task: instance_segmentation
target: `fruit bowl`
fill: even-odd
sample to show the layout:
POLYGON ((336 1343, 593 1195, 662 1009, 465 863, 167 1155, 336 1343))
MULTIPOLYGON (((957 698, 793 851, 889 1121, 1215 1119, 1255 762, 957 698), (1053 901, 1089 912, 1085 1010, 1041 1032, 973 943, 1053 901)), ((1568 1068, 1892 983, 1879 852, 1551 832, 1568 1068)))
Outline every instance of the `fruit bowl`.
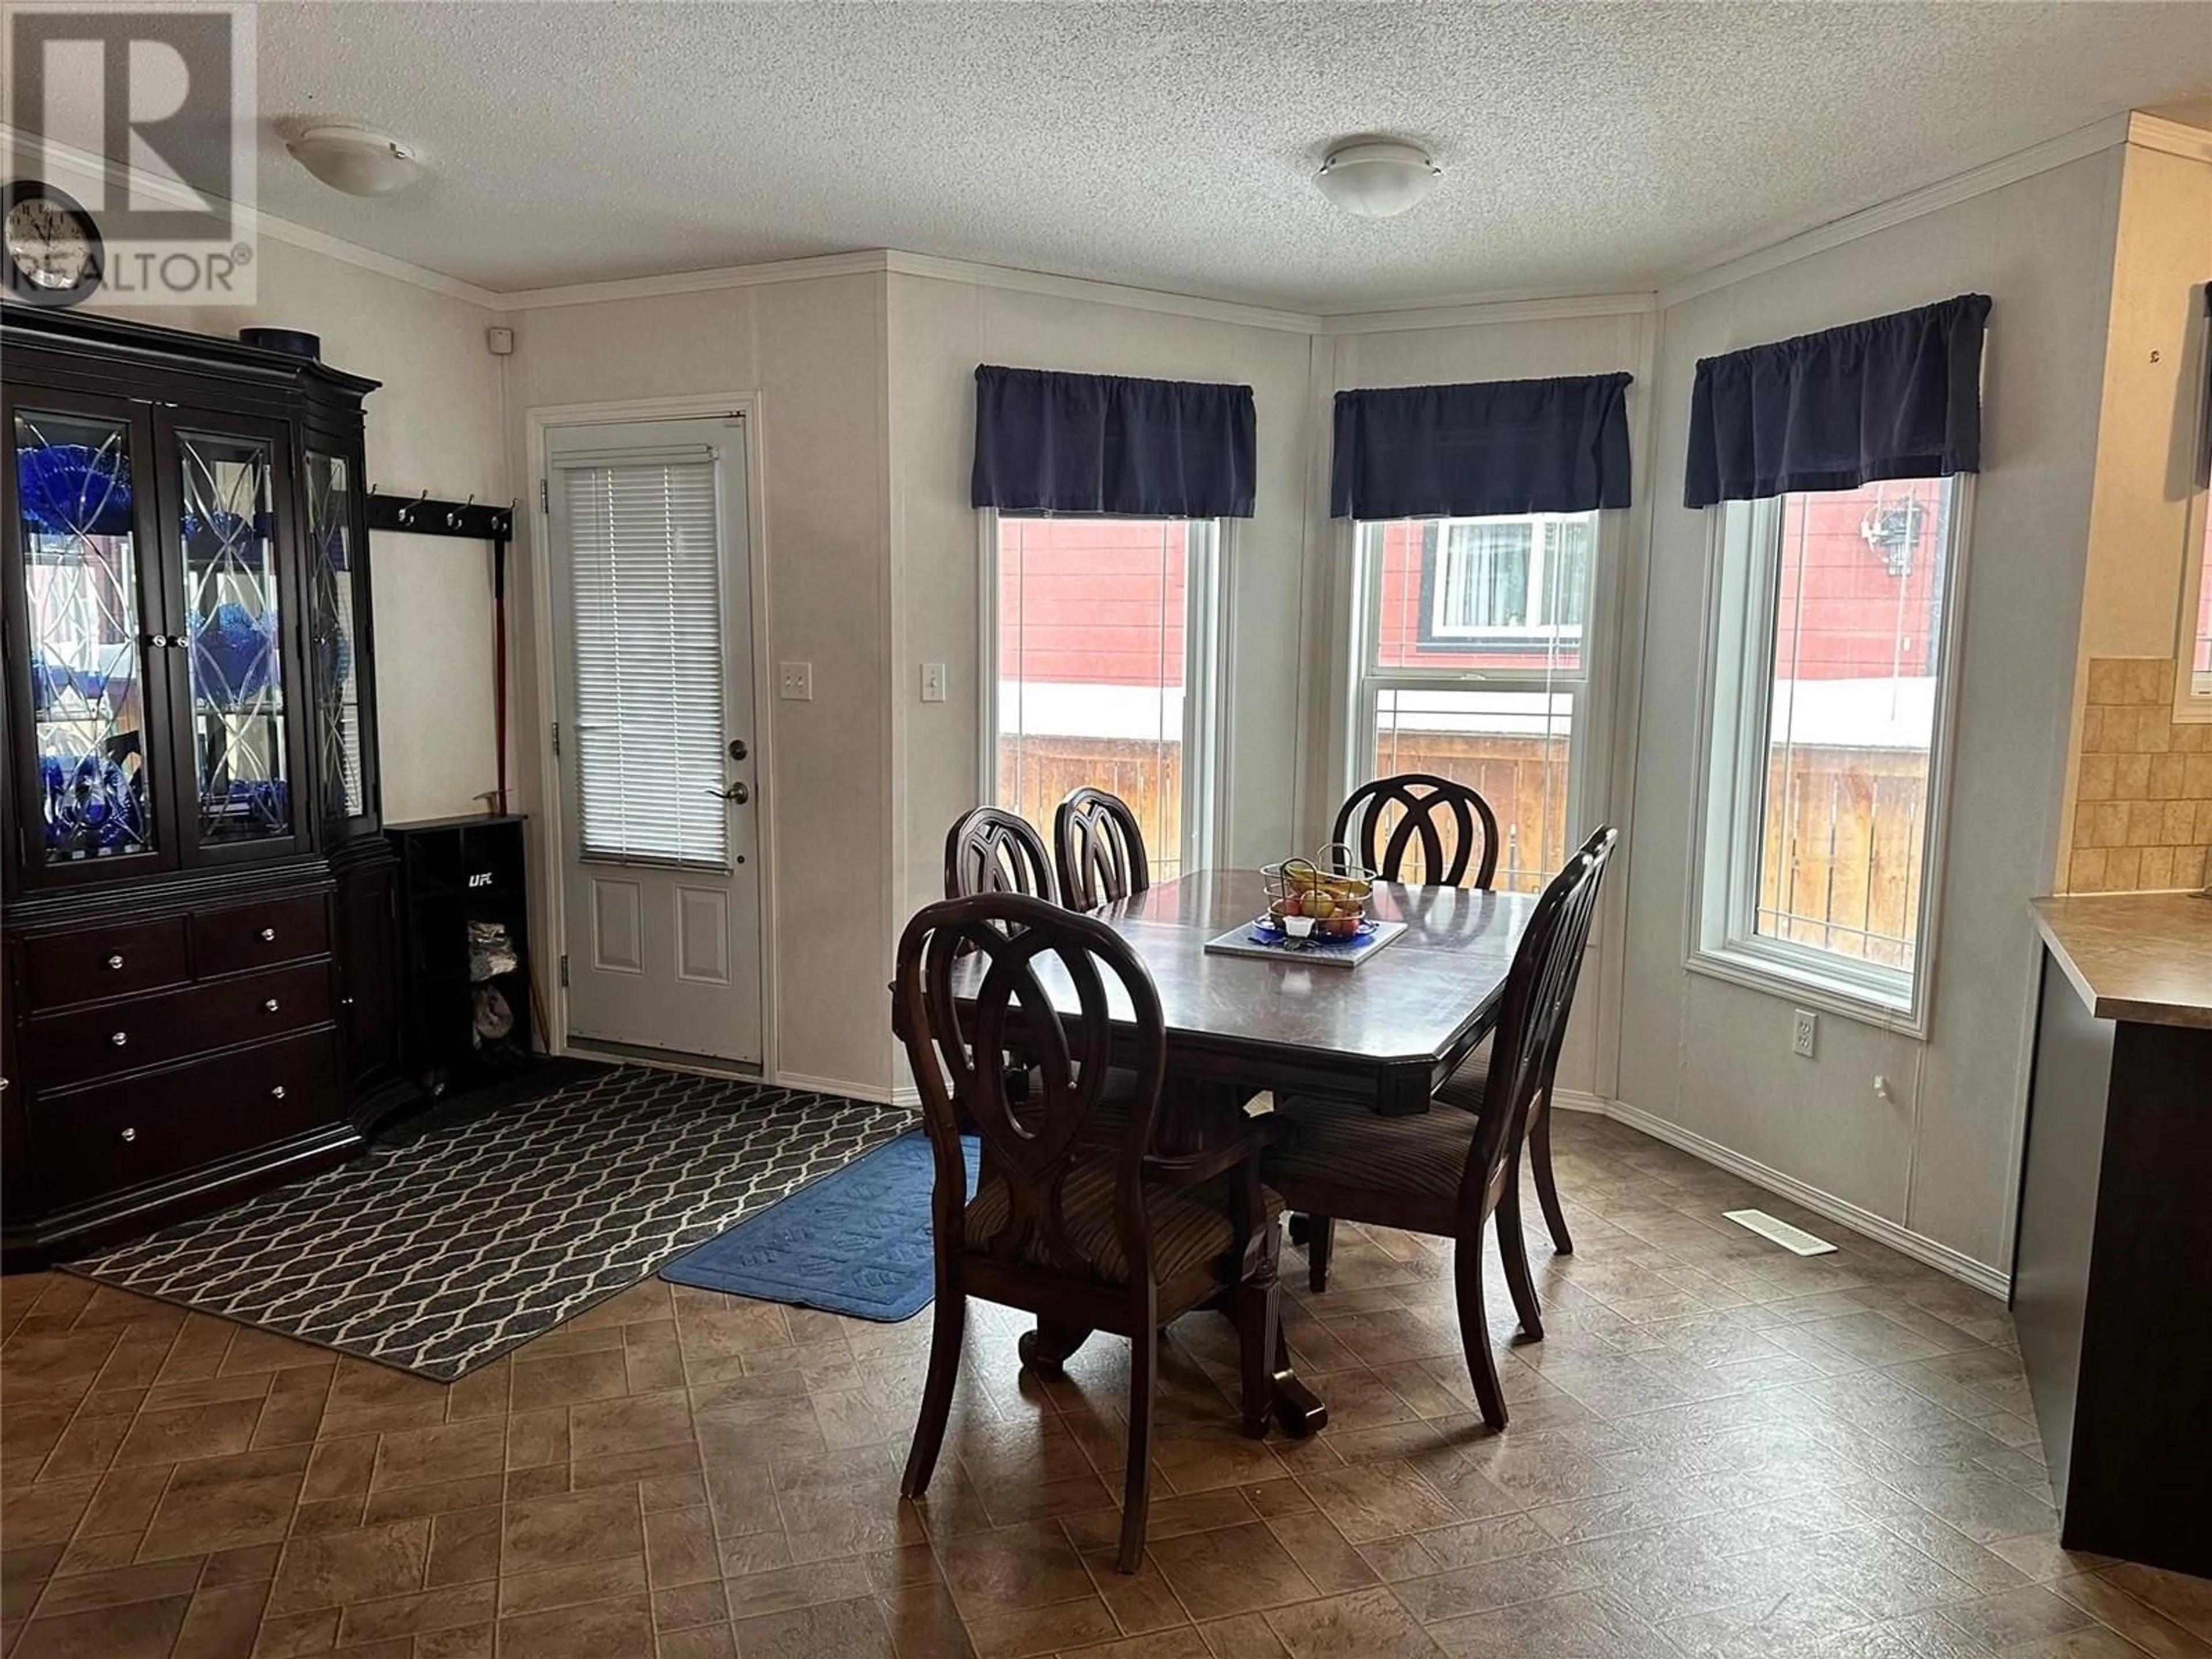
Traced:
POLYGON ((1348 848, 1333 846, 1322 848, 1314 859, 1295 858, 1262 867, 1261 875, 1269 899, 1268 919, 1286 933, 1295 935, 1307 932, 1326 938, 1348 939, 1358 935, 1364 921, 1366 903, 1373 890, 1375 873, 1352 862, 1348 848), (1299 918, 1308 920, 1310 929, 1298 926, 1299 918))

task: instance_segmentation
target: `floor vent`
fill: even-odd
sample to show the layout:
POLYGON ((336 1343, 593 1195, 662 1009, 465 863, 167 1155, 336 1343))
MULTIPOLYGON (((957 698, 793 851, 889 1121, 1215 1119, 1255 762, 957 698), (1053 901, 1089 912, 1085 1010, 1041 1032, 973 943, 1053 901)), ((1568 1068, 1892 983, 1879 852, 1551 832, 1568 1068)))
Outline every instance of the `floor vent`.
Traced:
POLYGON ((1835 1252, 1837 1246, 1756 1208, 1723 1212, 1724 1217, 1800 1255, 1814 1255, 1835 1252))

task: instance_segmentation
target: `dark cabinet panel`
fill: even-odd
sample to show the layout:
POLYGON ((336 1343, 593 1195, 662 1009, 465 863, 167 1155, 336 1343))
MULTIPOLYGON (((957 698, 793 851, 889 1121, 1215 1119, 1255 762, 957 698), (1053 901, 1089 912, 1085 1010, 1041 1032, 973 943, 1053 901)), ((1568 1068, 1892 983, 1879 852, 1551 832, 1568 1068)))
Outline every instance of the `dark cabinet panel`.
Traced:
POLYGON ((70 933, 29 938, 23 947, 28 1005, 33 1012, 179 985, 189 978, 185 918, 179 916, 149 921, 96 921, 70 933))
POLYGON ((158 1181, 316 1127, 332 1117, 337 1084, 334 1033, 324 1029, 141 1076, 46 1096, 33 1110, 31 1144, 55 1202, 69 1206, 113 1189, 158 1181))
POLYGON ((335 905, 337 918, 339 1020, 350 1091, 357 1098, 396 1082, 398 1073, 399 1027, 394 924, 394 866, 387 856, 341 869, 335 905))

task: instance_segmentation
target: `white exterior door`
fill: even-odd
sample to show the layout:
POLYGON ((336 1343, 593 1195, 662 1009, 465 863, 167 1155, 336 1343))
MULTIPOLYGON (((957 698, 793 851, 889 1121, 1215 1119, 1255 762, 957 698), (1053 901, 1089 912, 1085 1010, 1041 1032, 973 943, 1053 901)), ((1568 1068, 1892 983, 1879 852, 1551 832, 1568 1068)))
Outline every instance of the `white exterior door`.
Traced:
POLYGON ((552 428, 547 441, 547 504, 550 519, 562 824, 567 1029, 570 1041, 757 1066, 762 1062, 761 916, 746 455, 742 416, 552 428))

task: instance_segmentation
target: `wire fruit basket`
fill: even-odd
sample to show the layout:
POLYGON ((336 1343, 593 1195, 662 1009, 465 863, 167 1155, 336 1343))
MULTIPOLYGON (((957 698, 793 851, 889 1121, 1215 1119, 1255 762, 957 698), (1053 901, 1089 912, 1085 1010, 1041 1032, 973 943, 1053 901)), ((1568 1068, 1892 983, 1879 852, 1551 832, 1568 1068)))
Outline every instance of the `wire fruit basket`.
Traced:
POLYGON ((1355 938, 1367 926, 1366 904, 1373 891, 1376 872, 1357 863, 1349 847, 1332 843, 1319 849, 1312 858, 1294 858, 1263 866, 1261 872, 1269 903, 1268 922, 1292 939, 1311 935, 1340 939, 1355 938))

